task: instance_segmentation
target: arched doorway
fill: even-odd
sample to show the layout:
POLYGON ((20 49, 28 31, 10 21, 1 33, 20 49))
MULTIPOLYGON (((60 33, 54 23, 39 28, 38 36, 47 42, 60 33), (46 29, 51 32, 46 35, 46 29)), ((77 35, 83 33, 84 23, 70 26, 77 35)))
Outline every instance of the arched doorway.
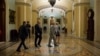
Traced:
POLYGON ((5 27, 5 21, 6 13, 5 12, 6 8, 5 4, 5 0, 0 0, 0 42, 3 41, 5 41, 5 30, 6 32, 5 27))
POLYGON ((61 29, 62 28, 65 26, 64 19, 63 19, 65 16, 65 11, 62 9, 54 7, 53 8, 51 7, 47 7, 49 8, 44 8, 39 11, 39 17, 41 18, 43 30, 44 32, 49 33, 50 25, 50 20, 53 20, 55 23, 58 22, 61 29), (45 29, 46 29, 46 30, 45 31, 45 29))

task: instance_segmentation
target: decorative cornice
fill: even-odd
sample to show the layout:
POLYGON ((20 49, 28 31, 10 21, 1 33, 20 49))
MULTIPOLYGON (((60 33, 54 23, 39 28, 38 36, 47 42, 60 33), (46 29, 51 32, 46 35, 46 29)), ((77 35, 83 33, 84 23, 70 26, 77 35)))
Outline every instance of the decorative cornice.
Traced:
POLYGON ((39 12, 36 10, 32 10, 32 12, 34 12, 38 14, 39 12))
POLYGON ((47 8, 51 7, 47 5, 43 6, 41 6, 37 8, 39 12, 41 9, 47 8))
POLYGON ((17 5, 20 5, 31 6, 29 3, 21 2, 16 2, 17 5))
POLYGON ((63 6, 59 5, 57 5, 53 7, 58 8, 64 10, 66 13, 67 9, 67 8, 63 6))
POLYGON ((91 4, 88 2, 86 3, 78 3, 74 4, 74 6, 78 6, 87 5, 91 4))
POLYGON ((70 12, 72 12, 72 10, 68 10, 66 13, 66 14, 70 12))
MULTIPOLYGON (((41 9, 50 8, 52 6, 47 5, 45 6, 40 6, 38 9, 39 12, 41 9)), ((62 9, 62 10, 67 11, 67 8, 64 7, 59 5, 58 7, 57 5, 53 7, 57 8, 62 9)))

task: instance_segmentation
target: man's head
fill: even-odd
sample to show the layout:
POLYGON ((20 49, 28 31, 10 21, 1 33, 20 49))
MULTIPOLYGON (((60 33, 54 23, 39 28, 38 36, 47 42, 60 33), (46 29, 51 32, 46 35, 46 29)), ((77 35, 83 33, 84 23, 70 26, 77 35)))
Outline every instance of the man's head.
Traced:
POLYGON ((27 24, 29 24, 29 21, 27 21, 27 24))
POLYGON ((27 22, 23 21, 23 25, 26 25, 26 23, 27 22))
POLYGON ((40 24, 40 20, 39 21, 38 19, 37 24, 40 24))
POLYGON ((53 16, 51 16, 51 19, 53 19, 53 16))

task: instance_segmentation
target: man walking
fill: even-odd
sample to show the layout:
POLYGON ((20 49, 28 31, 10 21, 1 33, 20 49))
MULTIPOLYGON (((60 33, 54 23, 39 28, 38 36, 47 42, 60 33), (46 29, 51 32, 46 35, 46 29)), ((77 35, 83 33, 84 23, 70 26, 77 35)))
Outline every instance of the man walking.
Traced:
POLYGON ((20 49, 23 44, 24 49, 28 49, 25 44, 25 39, 27 38, 28 34, 26 26, 26 22, 24 20, 23 25, 20 26, 19 31, 19 36, 21 40, 21 42, 16 51, 20 52, 20 49))
POLYGON ((54 46, 58 46, 56 42, 56 38, 55 31, 55 24, 53 20, 51 23, 50 21, 50 36, 49 40, 48 47, 53 47, 51 46, 52 38, 54 42, 54 46))
POLYGON ((27 26, 28 33, 29 39, 30 37, 30 30, 31 24, 30 26, 29 21, 27 21, 26 28, 27 26))
POLYGON ((40 21, 38 20, 36 25, 35 26, 35 47, 41 47, 42 34, 42 29, 40 25, 40 21))

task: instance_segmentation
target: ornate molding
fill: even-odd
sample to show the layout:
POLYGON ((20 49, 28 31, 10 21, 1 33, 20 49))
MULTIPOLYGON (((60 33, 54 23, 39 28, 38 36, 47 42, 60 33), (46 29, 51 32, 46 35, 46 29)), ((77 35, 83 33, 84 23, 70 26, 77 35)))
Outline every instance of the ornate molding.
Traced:
POLYGON ((63 6, 59 5, 57 5, 53 7, 58 8, 64 10, 66 13, 67 9, 67 8, 63 6))
MULTIPOLYGON (((64 10, 66 13, 67 10, 68 9, 64 7, 59 5, 58 7, 57 5, 53 7, 58 8, 64 10)), ((41 9, 49 8, 52 7, 48 5, 46 6, 40 6, 38 9, 39 12, 41 9)))
POLYGON ((65 14, 70 13, 68 12, 72 12, 72 10, 68 10, 65 14))
POLYGON ((41 6, 37 8, 39 12, 41 9, 49 8, 51 6, 46 5, 45 6, 41 6))
POLYGON ((40 13, 36 10, 32 10, 32 12, 34 12, 38 14, 40 13))
POLYGON ((90 5, 90 3, 88 2, 86 3, 78 3, 74 4, 75 8, 77 6, 87 5, 90 5))
POLYGON ((14 4, 20 5, 31 6, 31 4, 29 3, 21 2, 17 2, 14 4))

